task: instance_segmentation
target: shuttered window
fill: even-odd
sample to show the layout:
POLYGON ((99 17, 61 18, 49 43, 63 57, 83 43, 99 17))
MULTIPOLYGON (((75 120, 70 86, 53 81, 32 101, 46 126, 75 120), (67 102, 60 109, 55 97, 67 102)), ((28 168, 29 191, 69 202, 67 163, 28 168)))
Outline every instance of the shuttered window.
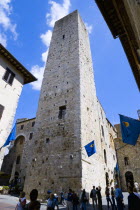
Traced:
POLYGON ((15 77, 15 74, 8 68, 6 68, 6 71, 3 78, 8 84, 12 85, 13 81, 15 77))
POLYGON ((0 118, 1 120, 2 116, 4 109, 4 105, 3 107, 0 103, 0 118))

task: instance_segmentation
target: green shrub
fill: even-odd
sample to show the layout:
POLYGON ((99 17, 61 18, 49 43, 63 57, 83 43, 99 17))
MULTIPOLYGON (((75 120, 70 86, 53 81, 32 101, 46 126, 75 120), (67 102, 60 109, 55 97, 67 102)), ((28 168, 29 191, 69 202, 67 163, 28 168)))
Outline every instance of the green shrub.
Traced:
POLYGON ((3 186, 3 189, 8 190, 9 190, 9 186, 3 186))

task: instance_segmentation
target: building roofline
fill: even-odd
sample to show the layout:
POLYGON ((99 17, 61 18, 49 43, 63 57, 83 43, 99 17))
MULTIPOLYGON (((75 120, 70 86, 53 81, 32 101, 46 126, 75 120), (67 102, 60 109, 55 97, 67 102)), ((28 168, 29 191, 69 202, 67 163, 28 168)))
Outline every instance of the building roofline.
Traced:
MULTIPOLYGON (((36 117, 35 117, 33 118, 32 118, 22 121, 15 123, 18 124, 23 123, 28 121, 36 119, 36 117)), ((20 120, 19 118, 18 120, 20 120)))
POLYGON ((35 81, 37 80, 23 65, 9 52, 0 42, 0 55, 1 55, 11 63, 16 69, 16 70, 22 74, 24 78, 24 84, 30 83, 35 81))

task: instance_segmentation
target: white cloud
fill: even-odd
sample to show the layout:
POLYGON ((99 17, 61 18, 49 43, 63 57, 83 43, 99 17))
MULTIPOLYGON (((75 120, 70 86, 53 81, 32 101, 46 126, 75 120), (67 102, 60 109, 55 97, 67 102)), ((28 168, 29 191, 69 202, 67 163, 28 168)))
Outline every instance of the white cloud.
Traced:
POLYGON ((89 23, 85 23, 86 28, 89 34, 93 33, 92 32, 93 26, 88 24, 89 23))
POLYGON ((18 35, 16 31, 16 24, 13 24, 10 18, 10 15, 12 11, 12 6, 11 8, 10 4, 12 0, 0 0, 0 25, 2 30, 0 31, 2 31, 1 35, 3 38, 4 36, 6 41, 7 38, 5 32, 9 30, 13 34, 14 40, 16 40, 18 35))
POLYGON ((40 37, 43 43, 48 47, 49 47, 52 35, 52 31, 50 30, 49 29, 46 33, 41 35, 40 37))
MULTIPOLYGON (((37 65, 33 66, 31 70, 31 74, 32 72, 38 80, 38 81, 31 83, 32 87, 36 90, 40 90, 42 82, 44 70, 45 68, 46 59, 47 61, 48 51, 52 35, 52 31, 50 30, 49 30, 45 33, 40 35, 40 37, 44 45, 47 47, 45 52, 42 53, 42 60, 44 63, 44 67, 40 67, 37 65)), ((70 5, 70 0, 63 0, 63 3, 61 4, 57 3, 54 1, 49 1, 50 6, 51 4, 50 12, 46 14, 47 25, 50 27, 53 27, 55 22, 61 18, 65 16, 69 13, 70 5)))
POLYGON ((71 4, 70 5, 70 0, 63 0, 63 4, 62 5, 58 3, 57 3, 54 1, 48 1, 50 2, 48 3, 52 5, 50 11, 50 13, 47 13, 46 16, 47 20, 47 24, 51 27, 53 27, 55 22, 59 19, 65 16, 69 13, 70 6, 71 4))
POLYGON ((36 90, 40 90, 42 82, 44 72, 45 66, 41 67, 37 65, 36 65, 31 68, 31 72, 38 80, 32 83, 31 84, 33 89, 36 90))
POLYGON ((48 49, 43 53, 42 54, 42 60, 45 64, 46 63, 48 55, 48 49))
POLYGON ((7 40, 5 34, 2 34, 1 32, 0 37, 0 42, 5 48, 7 45, 7 40))

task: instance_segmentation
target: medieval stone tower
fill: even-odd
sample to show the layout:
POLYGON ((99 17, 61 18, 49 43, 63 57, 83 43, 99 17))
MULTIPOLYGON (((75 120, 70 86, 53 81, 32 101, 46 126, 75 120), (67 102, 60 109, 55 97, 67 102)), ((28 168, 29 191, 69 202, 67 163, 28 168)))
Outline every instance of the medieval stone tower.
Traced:
MULTIPOLYGON (((104 149, 108 148, 108 139, 105 143, 101 141, 101 126, 99 121, 100 117, 101 107, 97 99, 95 87, 90 48, 88 34, 84 24, 76 10, 74 12, 56 22, 53 33, 43 80, 37 115, 33 138, 30 142, 30 154, 28 160, 24 190, 28 193, 35 187, 39 190, 40 197, 43 197, 49 189, 54 192, 67 191, 69 187, 77 191, 84 188, 89 191, 94 183, 97 187, 100 183, 103 187, 106 185, 105 174, 104 149), (96 144, 97 153, 88 158, 84 148, 85 145, 93 140, 95 140, 96 144)), ((110 163, 108 167, 113 168, 116 162, 110 157, 110 163)), ((110 154, 115 154, 115 150, 111 149, 110 154)), ((108 134, 104 131, 106 138, 108 138, 108 134)), ((106 149, 106 153, 109 151, 106 149)))

